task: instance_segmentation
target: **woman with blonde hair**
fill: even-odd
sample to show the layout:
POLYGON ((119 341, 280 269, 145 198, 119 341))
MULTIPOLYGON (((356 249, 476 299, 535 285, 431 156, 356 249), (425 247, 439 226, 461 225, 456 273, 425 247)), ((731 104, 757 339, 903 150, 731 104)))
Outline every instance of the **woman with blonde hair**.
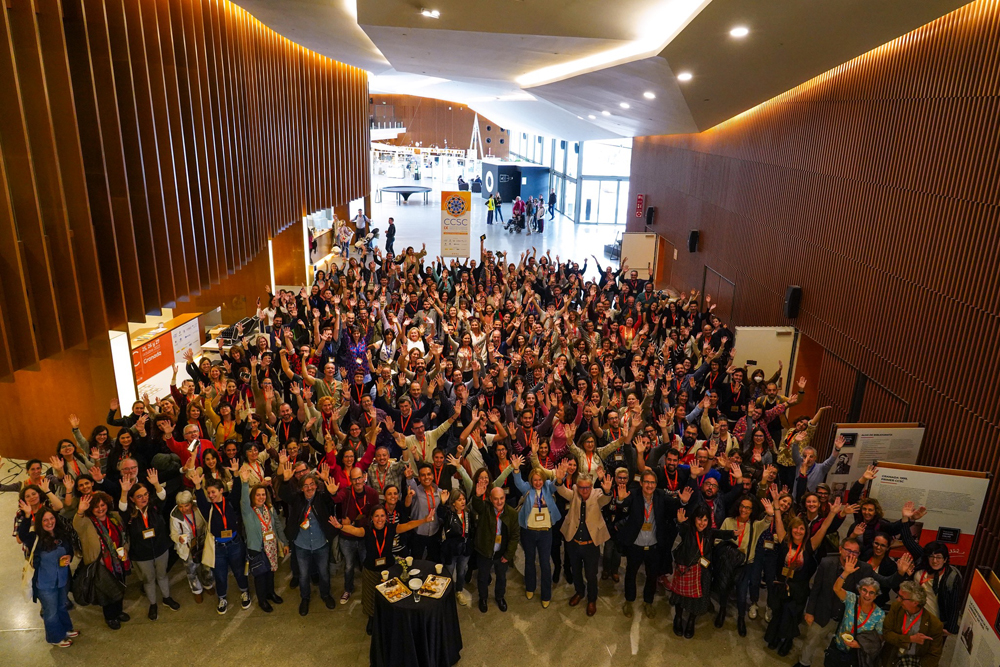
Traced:
POLYGON ((536 585, 535 559, 537 555, 541 573, 541 600, 543 608, 547 608, 551 602, 552 584, 551 558, 553 538, 552 527, 562 516, 555 499, 555 488, 552 482, 540 468, 532 468, 526 483, 519 472, 524 458, 516 456, 512 459, 514 466, 513 480, 523 498, 518 514, 518 518, 521 529, 520 536, 525 559, 524 568, 525 594, 530 601, 534 596, 536 585))

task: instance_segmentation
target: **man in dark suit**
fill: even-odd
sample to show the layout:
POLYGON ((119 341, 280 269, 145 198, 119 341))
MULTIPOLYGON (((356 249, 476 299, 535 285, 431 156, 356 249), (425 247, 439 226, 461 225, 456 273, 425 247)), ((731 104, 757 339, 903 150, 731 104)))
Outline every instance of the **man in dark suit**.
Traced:
POLYGON ((486 479, 481 477, 479 487, 475 491, 471 504, 479 519, 474 544, 477 556, 478 572, 479 610, 484 613, 488 610, 487 600, 490 574, 495 572, 496 578, 494 593, 497 605, 501 612, 507 612, 505 595, 507 572, 514 558, 520 535, 520 528, 516 508, 506 505, 506 499, 503 489, 497 487, 490 490, 490 500, 489 505, 481 499, 486 491, 486 479))

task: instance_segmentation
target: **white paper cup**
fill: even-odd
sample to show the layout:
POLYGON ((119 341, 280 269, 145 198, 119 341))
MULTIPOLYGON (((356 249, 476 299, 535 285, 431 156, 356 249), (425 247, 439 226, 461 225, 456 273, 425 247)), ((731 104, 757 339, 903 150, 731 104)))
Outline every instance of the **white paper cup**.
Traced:
POLYGON ((406 562, 408 566, 412 566, 413 561, 413 557, 411 555, 410 557, 406 557, 406 562))
POLYGON ((381 575, 382 581, 387 581, 389 576, 389 571, 387 570, 383 570, 382 572, 381 570, 381 575))
POLYGON ((443 569, 443 565, 441 564, 436 564, 435 566, 435 570, 438 575, 442 574, 443 569))

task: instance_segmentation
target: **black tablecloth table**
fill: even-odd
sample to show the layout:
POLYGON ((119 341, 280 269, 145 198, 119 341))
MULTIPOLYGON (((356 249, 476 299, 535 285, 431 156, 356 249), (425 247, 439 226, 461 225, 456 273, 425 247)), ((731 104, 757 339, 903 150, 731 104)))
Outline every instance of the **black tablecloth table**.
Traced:
MULTIPOLYGON (((370 654, 370 664, 377 667, 449 667, 460 661, 460 652, 463 647, 456 602, 454 581, 439 600, 422 595, 420 601, 415 603, 413 595, 392 604, 378 591, 374 593, 375 605, 370 654)), ((414 560, 412 567, 421 571, 417 577, 422 580, 429 574, 435 574, 434 563, 422 560, 414 560)), ((401 566, 394 565, 389 568, 390 578, 399 576, 402 570, 401 566)), ((442 576, 449 576, 446 570, 442 576)))

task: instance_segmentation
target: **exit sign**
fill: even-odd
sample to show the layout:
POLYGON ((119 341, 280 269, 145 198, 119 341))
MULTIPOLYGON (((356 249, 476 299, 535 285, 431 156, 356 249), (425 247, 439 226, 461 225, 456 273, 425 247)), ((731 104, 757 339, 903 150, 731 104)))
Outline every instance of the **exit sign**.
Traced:
POLYGON ((641 218, 645 215, 646 195, 642 194, 638 194, 636 201, 635 218, 641 218))

